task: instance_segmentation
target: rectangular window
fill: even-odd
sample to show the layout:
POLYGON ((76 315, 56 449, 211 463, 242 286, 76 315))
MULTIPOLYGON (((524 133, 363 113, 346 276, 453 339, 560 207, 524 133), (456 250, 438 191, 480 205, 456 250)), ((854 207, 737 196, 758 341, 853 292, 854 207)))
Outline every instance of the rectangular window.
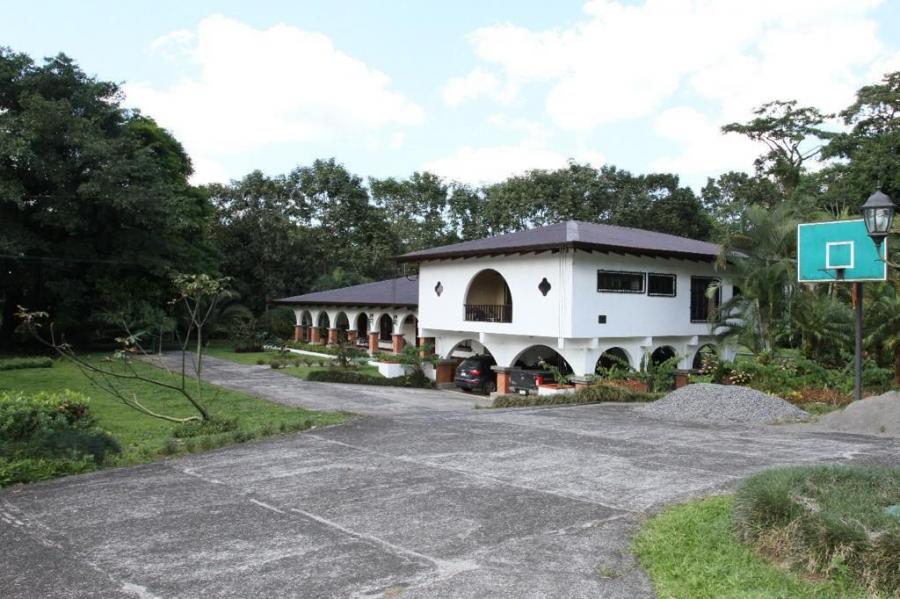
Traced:
POLYGON ((710 298, 707 294, 708 288, 714 283, 718 283, 719 279, 708 277, 691 277, 691 293, 690 316, 691 322, 708 322, 712 314, 719 304, 721 300, 721 287, 717 287, 715 295, 710 298))
POLYGON ((638 272, 628 272, 608 271, 598 270, 598 292, 604 292, 627 293, 644 293, 644 273, 638 272))
POLYGON ((676 275, 672 274, 648 273, 648 295, 653 296, 676 297, 676 275))

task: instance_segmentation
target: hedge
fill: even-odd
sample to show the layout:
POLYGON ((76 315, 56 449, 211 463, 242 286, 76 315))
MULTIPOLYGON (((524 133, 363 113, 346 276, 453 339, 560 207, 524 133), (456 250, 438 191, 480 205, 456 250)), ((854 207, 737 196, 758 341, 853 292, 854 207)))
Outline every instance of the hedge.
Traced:
POLYGON ((352 370, 344 370, 335 368, 333 369, 311 371, 307 376, 308 381, 388 386, 429 388, 433 386, 429 379, 417 380, 410 376, 401 376, 388 378, 370 375, 352 370))
POLYGON ((623 387, 601 384, 593 384, 572 393, 557 393, 550 395, 542 395, 532 394, 526 395, 510 394, 497 396, 492 403, 493 408, 526 407, 545 405, 556 405, 587 404, 611 402, 647 402, 657 400, 663 394, 637 392, 623 387))
POLYGON ((27 358, 18 358, 0 359, 0 371, 37 368, 50 368, 54 365, 52 359, 48 357, 29 357, 27 358))

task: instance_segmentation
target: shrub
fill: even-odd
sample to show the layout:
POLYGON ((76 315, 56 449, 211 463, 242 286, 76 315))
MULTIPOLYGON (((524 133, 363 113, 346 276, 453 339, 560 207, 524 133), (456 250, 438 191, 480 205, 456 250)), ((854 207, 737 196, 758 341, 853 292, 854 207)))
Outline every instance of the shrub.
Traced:
POLYGON ((95 462, 90 456, 85 456, 76 459, 58 458, 42 458, 24 457, 8 459, 0 456, 0 487, 17 484, 41 481, 65 475, 89 472, 98 468, 95 462))
POLYGON ((745 480, 736 492, 735 523, 739 536, 763 552, 797 569, 813 575, 848 575, 870 589, 877 589, 892 597, 900 591, 900 518, 887 513, 886 508, 897 504, 900 497, 900 470, 884 468, 828 465, 824 466, 782 468, 761 473, 745 480))
POLYGON ((492 404, 492 408, 525 407, 544 405, 589 404, 611 402, 641 402, 652 401, 658 398, 661 394, 635 392, 623 387, 601 384, 590 385, 573 393, 558 393, 550 395, 522 395, 512 394, 496 396, 492 404))
POLYGON ((88 408, 89 398, 75 392, 66 391, 59 393, 38 393, 30 396, 20 392, 0 393, 0 485, 41 480, 60 475, 87 471, 104 463, 109 453, 121 453, 121 447, 110 435, 97 428, 88 408))
POLYGON ((21 369, 44 368, 50 368, 54 365, 52 359, 48 357, 31 357, 27 358, 12 358, 0 360, 0 371, 21 369))
POLYGON ((318 370, 310 372, 307 377, 307 381, 373 385, 429 388, 433 386, 430 380, 426 378, 424 381, 416 380, 408 376, 402 376, 390 378, 379 377, 358 372, 353 370, 335 369, 329 369, 327 370, 318 370))

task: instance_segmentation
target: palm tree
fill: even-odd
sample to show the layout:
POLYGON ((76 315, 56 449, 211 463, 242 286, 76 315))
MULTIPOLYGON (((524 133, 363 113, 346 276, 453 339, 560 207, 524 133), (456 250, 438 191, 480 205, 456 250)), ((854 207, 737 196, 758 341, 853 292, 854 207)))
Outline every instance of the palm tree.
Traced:
POLYGON ((877 352, 884 351, 893 353, 894 363, 894 383, 900 386, 900 281, 893 280, 882 284, 869 286, 871 301, 866 312, 866 329, 869 333, 864 340, 866 344, 875 348, 877 352))
POLYGON ((841 350, 852 351, 850 346, 853 328, 852 313, 848 304, 829 293, 823 293, 816 289, 804 289, 798 296, 798 300, 791 316, 791 326, 795 335, 799 337, 801 350, 805 356, 820 361, 834 360, 839 357, 841 350))
POLYGON ((718 266, 727 274, 739 291, 719 307, 711 325, 719 340, 739 343, 755 353, 771 352, 779 341, 789 334, 791 313, 799 288, 796 278, 794 254, 797 222, 787 207, 782 205, 770 210, 757 206, 748 207, 743 218, 747 224, 745 230, 731 234, 724 240, 718 266))

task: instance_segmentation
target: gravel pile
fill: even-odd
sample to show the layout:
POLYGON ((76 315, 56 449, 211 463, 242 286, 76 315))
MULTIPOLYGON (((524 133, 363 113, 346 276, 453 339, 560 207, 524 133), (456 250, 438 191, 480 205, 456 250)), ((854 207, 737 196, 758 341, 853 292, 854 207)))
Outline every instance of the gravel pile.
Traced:
POLYGON ((682 421, 754 424, 807 421, 809 414, 784 400, 747 387, 700 383, 688 385, 672 392, 653 403, 641 408, 644 413, 657 418, 682 421))
POLYGON ((882 434, 892 436, 900 436, 900 392, 890 391, 879 396, 867 398, 850 404, 845 409, 824 415, 813 426, 821 429, 853 433, 874 434, 882 434))

